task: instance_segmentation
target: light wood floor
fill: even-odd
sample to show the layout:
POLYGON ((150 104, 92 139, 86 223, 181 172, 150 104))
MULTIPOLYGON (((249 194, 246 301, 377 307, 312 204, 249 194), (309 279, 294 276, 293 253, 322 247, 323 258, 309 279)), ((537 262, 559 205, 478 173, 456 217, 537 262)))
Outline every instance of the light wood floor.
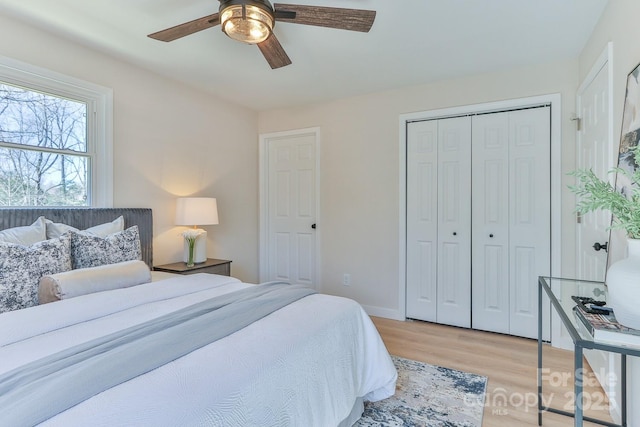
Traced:
MULTIPOLYGON (((391 354, 432 364, 487 376, 488 382, 482 426, 489 427, 537 426, 537 341, 498 334, 415 321, 403 322, 374 317, 373 320, 391 354)), ((573 394, 573 353, 545 346, 543 356, 544 368, 549 368, 548 381, 543 382, 545 399, 550 399, 551 406, 562 409, 571 405, 570 399, 573 394)), ((589 416, 610 421, 605 395, 590 371, 585 378, 586 405, 591 400, 591 408, 586 412, 589 416)), ((573 418, 547 413, 543 417, 543 427, 573 426, 573 418)), ((585 426, 597 425, 585 422, 585 426)))

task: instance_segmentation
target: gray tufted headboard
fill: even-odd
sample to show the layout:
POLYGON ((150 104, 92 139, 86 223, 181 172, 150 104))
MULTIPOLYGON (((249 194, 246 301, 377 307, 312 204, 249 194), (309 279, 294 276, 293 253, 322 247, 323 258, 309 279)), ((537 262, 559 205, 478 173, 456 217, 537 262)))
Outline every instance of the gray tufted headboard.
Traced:
POLYGON ((123 216, 126 228, 134 225, 138 225, 141 243, 142 259, 149 267, 153 269, 153 254, 152 247, 153 231, 152 210, 147 208, 43 208, 0 208, 0 230, 21 226, 31 225, 38 217, 42 216, 52 221, 66 224, 82 230, 93 226, 112 221, 121 215, 123 216))

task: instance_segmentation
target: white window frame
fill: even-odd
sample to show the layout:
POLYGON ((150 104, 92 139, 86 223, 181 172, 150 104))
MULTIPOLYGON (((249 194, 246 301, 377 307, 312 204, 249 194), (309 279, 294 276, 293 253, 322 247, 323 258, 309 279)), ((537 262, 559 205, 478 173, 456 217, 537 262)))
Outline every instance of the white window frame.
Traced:
POLYGON ((89 190, 89 206, 96 207, 113 207, 113 90, 108 88, 5 57, 0 56, 0 81, 30 89, 79 101, 87 104, 87 154, 90 163, 89 190))

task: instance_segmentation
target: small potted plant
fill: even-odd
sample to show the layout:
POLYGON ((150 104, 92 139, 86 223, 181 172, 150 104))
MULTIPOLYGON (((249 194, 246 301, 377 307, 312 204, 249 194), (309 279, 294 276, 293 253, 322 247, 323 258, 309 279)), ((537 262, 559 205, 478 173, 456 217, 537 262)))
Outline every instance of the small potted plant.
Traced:
POLYGON ((580 198, 575 210, 582 214, 602 209, 609 211, 613 214, 611 228, 624 230, 627 235, 629 258, 613 263, 607 272, 607 284, 609 296, 608 304, 613 308, 618 321, 628 327, 640 329, 640 314, 637 307, 640 302, 640 169, 638 165, 640 161, 640 145, 628 149, 626 161, 632 165, 630 169, 619 167, 611 170, 610 174, 616 173, 618 181, 624 181, 626 185, 619 190, 607 181, 596 176, 592 170, 578 170, 571 173, 576 179, 576 185, 568 187, 580 198))

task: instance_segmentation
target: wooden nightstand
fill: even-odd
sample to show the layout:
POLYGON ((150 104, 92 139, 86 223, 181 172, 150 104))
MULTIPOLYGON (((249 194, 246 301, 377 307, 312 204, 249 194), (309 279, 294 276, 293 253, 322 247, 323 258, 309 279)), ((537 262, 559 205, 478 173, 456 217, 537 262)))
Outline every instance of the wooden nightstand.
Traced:
POLYGON ((205 262, 196 264, 192 267, 187 267, 186 263, 182 262, 173 263, 153 267, 155 271, 159 271, 185 275, 199 273, 206 273, 230 276, 230 265, 232 261, 228 260, 212 259, 207 259, 205 262))

